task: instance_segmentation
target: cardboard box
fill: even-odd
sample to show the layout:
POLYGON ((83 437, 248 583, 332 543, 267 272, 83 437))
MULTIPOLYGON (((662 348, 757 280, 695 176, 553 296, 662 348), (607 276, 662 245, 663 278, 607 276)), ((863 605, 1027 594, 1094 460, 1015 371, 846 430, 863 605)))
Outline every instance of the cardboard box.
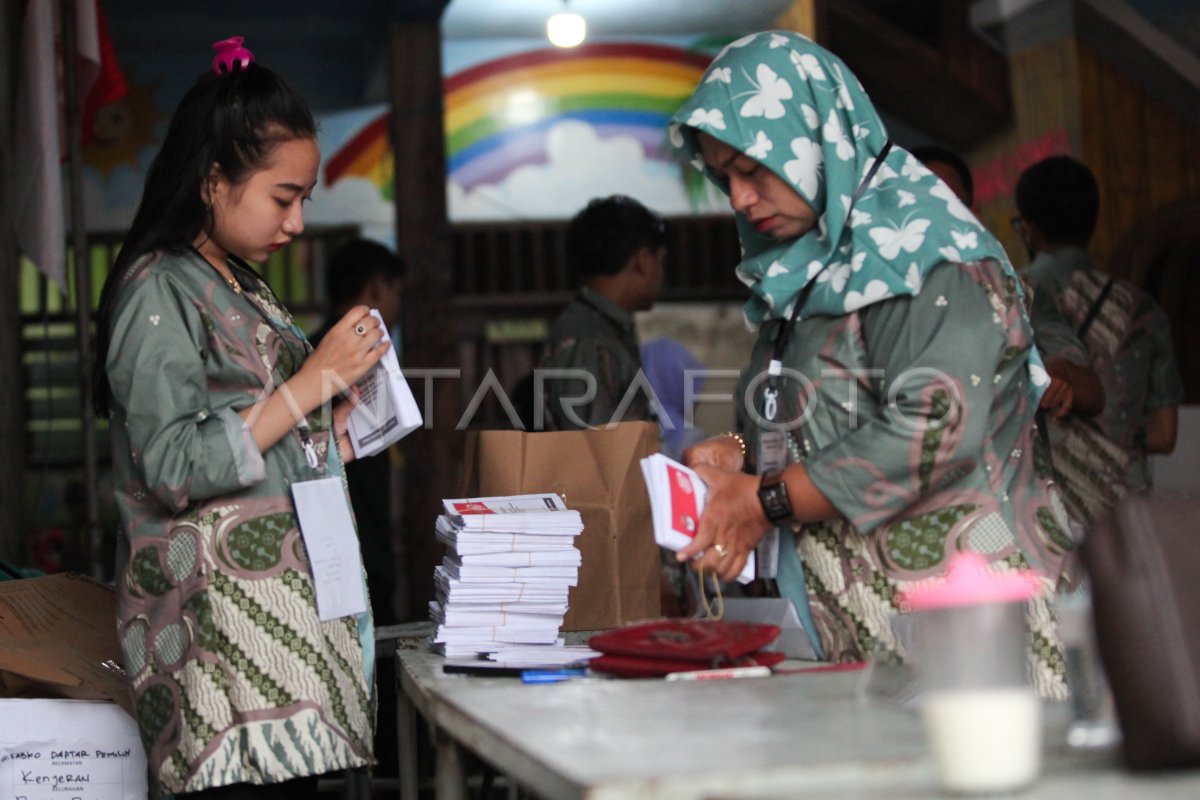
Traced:
POLYGON ((145 800, 148 795, 146 761, 136 722, 113 703, 104 701, 33 699, 0 699, 0 798, 23 798, 27 800, 69 800, 74 797, 92 800, 145 800))
POLYGON ((77 573, 63 573, 54 575, 0 583, 0 697, 89 699, 113 701, 133 717, 132 699, 122 666, 123 658, 117 641, 114 591, 109 586, 77 573))

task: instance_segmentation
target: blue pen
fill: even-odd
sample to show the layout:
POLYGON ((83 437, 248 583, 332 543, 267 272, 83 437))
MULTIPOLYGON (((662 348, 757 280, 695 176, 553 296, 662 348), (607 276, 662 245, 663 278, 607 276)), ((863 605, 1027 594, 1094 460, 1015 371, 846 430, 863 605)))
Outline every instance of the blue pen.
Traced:
POLYGON ((544 670, 535 669, 522 671, 521 676, 522 682, 528 684, 536 684, 555 683, 588 676, 586 668, 564 668, 566 669, 544 670))

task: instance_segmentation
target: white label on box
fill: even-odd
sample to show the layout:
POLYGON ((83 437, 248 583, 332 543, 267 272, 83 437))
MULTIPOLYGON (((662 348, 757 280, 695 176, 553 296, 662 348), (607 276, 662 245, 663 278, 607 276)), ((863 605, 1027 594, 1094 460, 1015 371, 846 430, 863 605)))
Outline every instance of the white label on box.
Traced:
POLYGON ((136 722, 118 706, 109 702, 42 699, 0 699, 0 800, 144 800, 148 792, 145 758, 136 722))

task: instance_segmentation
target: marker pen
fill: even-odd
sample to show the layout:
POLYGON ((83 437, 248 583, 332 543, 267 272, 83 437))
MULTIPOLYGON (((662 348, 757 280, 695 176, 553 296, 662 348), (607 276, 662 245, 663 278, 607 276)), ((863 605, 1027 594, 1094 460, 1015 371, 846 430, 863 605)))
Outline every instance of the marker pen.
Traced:
POLYGON ((666 680, 713 680, 756 677, 765 677, 771 675, 771 669, 765 665, 748 666, 711 669, 670 673, 665 676, 666 680))

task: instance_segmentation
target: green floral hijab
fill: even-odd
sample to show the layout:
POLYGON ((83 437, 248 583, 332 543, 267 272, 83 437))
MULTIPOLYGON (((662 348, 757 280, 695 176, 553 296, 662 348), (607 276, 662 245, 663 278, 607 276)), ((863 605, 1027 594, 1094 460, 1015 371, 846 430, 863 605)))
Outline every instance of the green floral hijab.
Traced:
MULTIPOLYGON (((818 213, 818 227, 797 239, 781 241, 759 234, 741 214, 736 217, 744 256, 736 274, 753 292, 744 313, 753 328, 769 318, 787 318, 806 283, 816 281, 798 316, 843 315, 890 297, 919 294, 924 276, 941 262, 969 262, 993 257, 1015 281, 1017 277, 1002 247, 948 187, 906 150, 893 145, 849 213, 850 201, 889 140, 883 123, 855 76, 840 59, 802 35, 787 30, 756 33, 731 43, 714 59, 691 96, 674 115, 670 127, 671 142, 698 169, 705 170, 696 135, 702 131, 762 163, 792 186, 818 213)), ((1049 383, 1035 348, 1030 349, 1030 371, 1036 394, 1049 383)), ((728 182, 708 171, 708 177, 728 195, 728 182)))

